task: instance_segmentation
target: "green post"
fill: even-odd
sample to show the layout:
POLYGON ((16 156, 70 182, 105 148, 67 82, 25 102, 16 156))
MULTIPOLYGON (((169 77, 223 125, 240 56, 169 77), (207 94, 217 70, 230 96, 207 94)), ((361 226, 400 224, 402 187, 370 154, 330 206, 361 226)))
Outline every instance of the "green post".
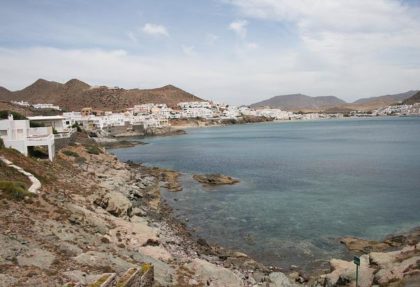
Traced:
POLYGON ((354 261, 353 261, 356 266, 356 287, 358 287, 358 274, 360 263, 360 258, 356 256, 354 256, 354 261))

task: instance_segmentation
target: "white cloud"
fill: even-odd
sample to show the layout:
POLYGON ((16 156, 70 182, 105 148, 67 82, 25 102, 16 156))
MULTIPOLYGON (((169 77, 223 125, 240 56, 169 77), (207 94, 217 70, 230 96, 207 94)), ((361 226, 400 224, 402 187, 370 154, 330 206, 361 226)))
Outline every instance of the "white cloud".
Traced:
POLYGON ((260 46, 256 43, 254 42, 248 42, 250 43, 246 43, 246 47, 249 49, 256 49, 260 46))
POLYGON ((147 23, 146 23, 143 28, 142 31, 147 34, 149 35, 158 36, 164 36, 168 37, 169 35, 169 34, 165 26, 157 24, 147 23))
POLYGON ((246 104, 283 93, 293 93, 300 92, 315 96, 333 94, 347 99, 401 92, 410 89, 419 88, 418 83, 419 67, 399 67, 392 64, 370 62, 366 64, 357 63, 348 68, 336 71, 326 70, 309 70, 301 67, 302 56, 295 51, 257 53, 250 51, 252 58, 245 53, 238 58, 227 55, 222 58, 204 54, 197 54, 193 57, 179 57, 179 54, 170 55, 140 56, 121 50, 75 49, 69 50, 45 47, 15 49, 0 48, 0 85, 12 89, 20 89, 30 84, 38 78, 43 78, 63 82, 75 77, 94 85, 105 85, 129 88, 151 88, 169 84, 173 84, 204 98, 235 104, 246 104))
POLYGON ((228 28, 237 34, 240 38, 244 39, 246 37, 247 33, 247 28, 248 22, 245 20, 237 20, 239 21, 235 21, 229 24, 228 28))
POLYGON ((182 45, 182 50, 184 54, 188 56, 192 56, 196 55, 195 48, 194 46, 190 46, 182 45))

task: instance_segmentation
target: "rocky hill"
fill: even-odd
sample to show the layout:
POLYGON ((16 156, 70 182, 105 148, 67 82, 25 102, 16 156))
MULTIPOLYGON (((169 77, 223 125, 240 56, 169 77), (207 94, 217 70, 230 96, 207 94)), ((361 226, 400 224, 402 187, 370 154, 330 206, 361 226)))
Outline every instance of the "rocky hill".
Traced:
POLYGON ((349 107, 351 107, 355 109, 362 110, 376 109, 381 107, 385 107, 393 104, 401 102, 409 98, 418 92, 419 91, 413 90, 406 92, 397 94, 380 96, 376 97, 364 98, 358 100, 349 105, 349 107))
POLYGON ((414 90, 402 93, 359 99, 352 103, 348 103, 334 96, 320 97, 312 97, 300 94, 295 94, 278 96, 251 105, 251 107, 256 108, 266 106, 273 108, 279 108, 284 110, 293 111, 316 112, 320 111, 327 112, 339 112, 357 110, 366 111, 388 106, 393 104, 400 103, 416 94, 416 93, 420 91, 414 90))
POLYGON ((402 103, 406 104, 410 104, 409 105, 417 103, 420 103, 420 92, 418 92, 411 97, 403 101, 405 102, 402 103))
POLYGON ((339 98, 333 96, 317 97, 312 97, 301 94, 291 94, 289 95, 276 96, 267 100, 256 103, 251 105, 251 107, 256 108, 261 107, 268 106, 272 108, 279 108, 284 110, 293 111, 319 111, 327 109, 341 105, 347 103, 339 98))
POLYGON ((33 104, 38 103, 49 103, 58 105, 64 109, 77 111, 85 107, 91 107, 95 109, 118 111, 131 107, 137 104, 150 103, 164 103, 171 107, 176 106, 177 103, 185 101, 201 101, 203 100, 172 85, 168 85, 160 88, 152 89, 133 89, 111 88, 103 86, 97 87, 93 87, 77 79, 73 79, 63 84, 61 83, 40 79, 29 86, 21 90, 12 92, 0 86, 0 100, 6 101, 19 100, 27 101, 33 104))

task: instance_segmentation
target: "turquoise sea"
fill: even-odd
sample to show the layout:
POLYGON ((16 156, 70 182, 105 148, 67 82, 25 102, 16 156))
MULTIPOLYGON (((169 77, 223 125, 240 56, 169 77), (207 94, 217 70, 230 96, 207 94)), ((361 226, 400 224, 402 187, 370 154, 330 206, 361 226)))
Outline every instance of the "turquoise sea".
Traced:
POLYGON ((173 208, 177 216, 186 222, 189 228, 209 242, 242 251, 264 263, 287 268, 292 264, 308 270, 321 266, 333 257, 352 258, 337 241, 340 237, 348 235, 371 239, 380 239, 389 234, 408 230, 420 224, 420 118, 374 118, 270 123, 194 129, 188 130, 188 135, 140 139, 150 144, 124 149, 118 149, 111 151, 124 161, 130 160, 148 165, 170 168, 183 172, 184 191, 176 193, 164 192, 163 196, 173 208), (190 178, 193 173, 220 173, 238 178, 242 183, 233 186, 215 187, 203 187, 190 178))

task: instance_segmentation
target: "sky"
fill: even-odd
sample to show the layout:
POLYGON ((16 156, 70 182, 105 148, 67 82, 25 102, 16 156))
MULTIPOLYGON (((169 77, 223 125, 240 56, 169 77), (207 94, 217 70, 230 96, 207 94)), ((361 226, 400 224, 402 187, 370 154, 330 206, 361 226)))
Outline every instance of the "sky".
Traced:
POLYGON ((420 88, 420 0, 181 0, 0 0, 0 85, 12 90, 22 89, 39 78, 63 82, 76 77, 92 85, 118 86, 125 88, 152 88, 172 84, 203 98, 231 104, 249 104, 278 95, 300 93, 312 96, 336 96, 350 102, 359 98, 397 93, 420 88))

